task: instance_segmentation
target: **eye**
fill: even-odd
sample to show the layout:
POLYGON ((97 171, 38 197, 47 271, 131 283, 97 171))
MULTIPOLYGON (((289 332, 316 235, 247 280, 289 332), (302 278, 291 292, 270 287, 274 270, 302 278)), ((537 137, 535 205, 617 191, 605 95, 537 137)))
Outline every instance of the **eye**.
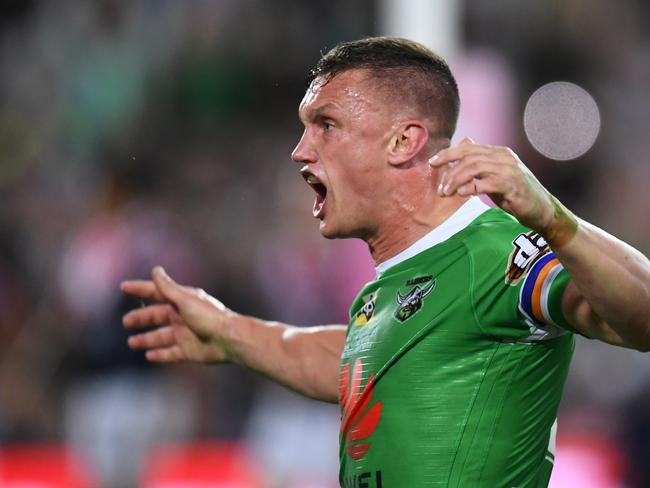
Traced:
POLYGON ((331 121, 327 120, 323 120, 322 123, 323 130, 326 132, 328 132, 335 127, 333 123, 331 121))

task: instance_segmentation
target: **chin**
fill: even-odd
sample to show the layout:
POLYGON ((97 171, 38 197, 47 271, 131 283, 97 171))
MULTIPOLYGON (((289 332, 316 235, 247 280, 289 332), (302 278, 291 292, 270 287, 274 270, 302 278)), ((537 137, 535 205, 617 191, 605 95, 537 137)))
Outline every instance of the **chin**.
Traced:
POLYGON ((340 234, 336 231, 336 229, 331 226, 329 226, 322 220, 320 223, 319 230, 322 236, 328 239, 333 239, 340 238, 340 234))
POLYGON ((329 223, 324 220, 321 220, 319 229, 322 236, 328 239, 362 238, 361 233, 356 229, 345 229, 345 227, 333 225, 330 221, 329 223))

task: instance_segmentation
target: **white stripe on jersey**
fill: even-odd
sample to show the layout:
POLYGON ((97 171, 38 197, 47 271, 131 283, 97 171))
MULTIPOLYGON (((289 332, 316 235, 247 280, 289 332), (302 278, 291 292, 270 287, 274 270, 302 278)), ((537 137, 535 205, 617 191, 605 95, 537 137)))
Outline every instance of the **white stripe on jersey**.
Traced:
POLYGON ((550 270, 545 279, 542 285, 541 294, 541 298, 540 302, 541 306, 542 314, 546 322, 553 325, 557 327, 558 326, 552 319, 549 311, 548 302, 549 294, 553 283, 556 277, 561 270, 564 269, 561 263, 559 263, 550 270))

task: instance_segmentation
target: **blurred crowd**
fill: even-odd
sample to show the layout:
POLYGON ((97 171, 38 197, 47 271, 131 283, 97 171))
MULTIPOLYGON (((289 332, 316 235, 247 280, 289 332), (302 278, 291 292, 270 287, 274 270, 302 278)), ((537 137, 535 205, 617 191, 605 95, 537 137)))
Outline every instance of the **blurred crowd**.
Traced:
MULTIPOLYGON (((161 264, 180 282, 201 286, 237 312, 304 325, 347 322, 347 307, 362 284, 373 277, 373 265, 362 242, 322 240, 310 212, 313 195, 288 157, 302 130, 296 115, 306 74, 321 52, 340 41, 377 34, 378 5, 374 0, 319 2, 240 0, 139 1, 15 0, 0 3, 0 466, 3 447, 26 442, 61 442, 78 449, 107 488, 133 486, 154 444, 209 439, 242 442, 249 447, 269 486, 336 487, 338 407, 310 402, 237 367, 153 366, 128 349, 120 315, 137 304, 118 293, 122 279, 148 276, 154 264, 161 264)), ((649 6, 641 1, 572 0, 524 2, 465 0, 462 10, 462 54, 451 62, 458 75, 463 105, 459 133, 487 143, 510 145, 551 191, 580 215, 650 254, 650 139, 646 136, 650 120, 649 6), (541 157, 527 142, 521 122, 525 101, 538 86, 554 80, 570 80, 586 88, 598 102, 603 124, 596 145, 580 159, 559 163, 541 157)), ((621 475, 629 487, 650 485, 650 357, 580 339, 560 415, 560 436, 594 435, 621 454, 621 475)))

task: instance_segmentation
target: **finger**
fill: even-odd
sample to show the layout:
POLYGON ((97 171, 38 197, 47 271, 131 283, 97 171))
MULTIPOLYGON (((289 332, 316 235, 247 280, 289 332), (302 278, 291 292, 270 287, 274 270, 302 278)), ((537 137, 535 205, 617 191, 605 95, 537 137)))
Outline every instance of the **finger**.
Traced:
POLYGON ((480 178, 484 177, 488 174, 503 172, 504 168, 501 164, 490 161, 486 161, 485 155, 477 155, 463 158, 460 163, 444 172, 441 178, 438 191, 441 196, 451 196, 459 187, 468 183, 474 178, 480 178))
POLYGON ((459 186, 455 192, 462 196, 475 195, 479 195, 482 193, 486 193, 491 192, 495 178, 493 176, 487 176, 481 179, 477 178, 473 178, 471 182, 461 186, 459 186))
POLYGON ((186 301, 191 296, 186 288, 186 287, 180 285, 173 280, 166 272, 162 266, 156 266, 153 270, 152 275, 154 284, 164 298, 177 306, 186 301))
POLYGON ((439 167, 459 160, 471 154, 487 154, 491 151, 489 147, 475 144, 466 143, 461 145, 456 146, 442 150, 429 159, 429 164, 434 167, 439 167))
POLYGON ((129 280, 121 283, 120 288, 123 293, 143 299, 157 301, 159 302, 164 301, 164 297, 160 293, 153 282, 149 280, 129 280))
POLYGON ((503 182, 508 181, 505 175, 499 173, 500 167, 492 168, 486 162, 484 166, 480 164, 475 167, 460 174, 455 175, 446 185, 442 190, 441 196, 451 196, 457 193, 462 196, 480 193, 474 186, 476 182, 491 177, 495 177, 495 181, 500 182, 500 191, 506 191, 503 182), (463 190, 459 191, 461 187, 463 190))
POLYGON ((439 181, 439 191, 442 195, 442 189, 445 188, 452 178, 462 169, 457 167, 461 164, 465 166, 477 162, 489 161, 490 155, 483 153, 476 154, 468 155, 455 161, 448 163, 446 167, 442 168, 439 181))
POLYGON ((476 143, 469 137, 464 137, 459 143, 459 145, 474 144, 476 143))
POLYGON ((172 346, 163 348, 159 348, 146 351, 145 355, 147 359, 152 362, 161 363, 173 363, 185 360, 186 357, 182 349, 177 345, 172 346))
POLYGON ((457 189, 457 193, 463 196, 485 194, 492 194, 497 193, 499 179, 494 175, 489 175, 480 179, 474 178, 471 183, 465 184, 457 189))
POLYGON ((475 143, 464 140, 464 143, 450 148, 443 149, 429 159, 429 164, 434 167, 438 167, 460 159, 471 154, 490 154, 494 153, 496 148, 491 146, 475 144, 475 143))
POLYGON ((122 321, 125 328, 130 329, 143 327, 168 325, 174 322, 179 322, 180 318, 171 305, 165 304, 157 304, 133 310, 124 315, 122 321))
POLYGON ((475 195, 479 194, 478 193, 478 188, 477 183, 478 179, 474 178, 471 183, 466 184, 459 187, 455 192, 462 196, 475 195))
POLYGON ((500 180, 505 181, 507 177, 507 168, 501 164, 492 162, 484 161, 482 158, 478 157, 470 161, 465 162, 450 170, 446 176, 444 184, 439 186, 438 190, 441 196, 450 196, 457 192, 461 187, 465 187, 463 191, 460 195, 468 195, 472 193, 467 185, 473 184, 473 180, 486 178, 487 176, 494 175, 498 176, 500 180))
POLYGON ((128 346, 134 350, 140 350, 144 349, 149 350, 164 347, 168 347, 174 345, 176 342, 172 327, 171 326, 161 327, 161 328, 139 334, 128 337, 128 346))

